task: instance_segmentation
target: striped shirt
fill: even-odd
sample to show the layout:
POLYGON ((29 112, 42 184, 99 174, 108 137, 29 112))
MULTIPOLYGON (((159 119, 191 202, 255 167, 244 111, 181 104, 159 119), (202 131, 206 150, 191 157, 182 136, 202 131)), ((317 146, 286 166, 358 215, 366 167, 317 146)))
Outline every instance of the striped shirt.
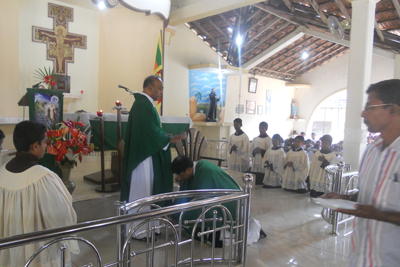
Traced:
MULTIPOLYGON (((379 136, 374 142, 367 147, 361 162, 359 172, 360 190, 358 196, 357 202, 366 205, 374 205, 378 210, 392 212, 400 212, 400 136, 382 151, 383 139, 379 136)), ((350 254, 350 266, 400 266, 400 226, 393 224, 375 220, 356 217, 353 223, 354 228, 351 243, 352 250, 350 254)))

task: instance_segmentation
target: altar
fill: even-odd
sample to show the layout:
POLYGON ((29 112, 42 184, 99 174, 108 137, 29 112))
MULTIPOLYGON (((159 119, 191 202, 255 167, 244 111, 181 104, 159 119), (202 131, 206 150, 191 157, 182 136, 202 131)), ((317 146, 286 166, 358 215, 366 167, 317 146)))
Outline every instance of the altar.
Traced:
MULTIPOLYGON (((90 142, 94 144, 95 148, 95 151, 99 151, 100 145, 100 122, 97 117, 97 113, 64 113, 64 120, 69 119, 75 121, 80 120, 86 125, 91 125, 91 133, 87 134, 91 137, 90 142)), ((160 121, 161 121, 164 132, 174 135, 182 133, 184 131, 186 131, 194 125, 190 117, 186 117, 164 116, 160 116, 160 121)), ((104 150, 108 151, 111 150, 116 150, 117 141, 117 115, 110 113, 103 113, 104 123, 104 150)), ((129 116, 128 114, 121 114, 121 135, 124 140, 127 128, 127 124, 129 116)))

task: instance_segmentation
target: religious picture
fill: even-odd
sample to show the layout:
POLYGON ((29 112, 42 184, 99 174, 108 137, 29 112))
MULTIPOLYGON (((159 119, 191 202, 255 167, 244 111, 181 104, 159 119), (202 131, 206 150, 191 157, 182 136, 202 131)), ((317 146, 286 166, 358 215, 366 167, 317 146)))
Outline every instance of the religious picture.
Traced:
POLYGON ((256 93, 257 89, 257 85, 258 79, 254 78, 249 78, 249 85, 248 92, 251 93, 256 93))
POLYGON ((265 109, 265 113, 266 115, 270 115, 271 113, 271 97, 272 93, 271 90, 267 90, 266 93, 266 98, 265 109))
POLYGON ((199 121, 224 122, 226 92, 227 77, 223 75, 219 74, 193 70, 189 70, 189 113, 192 121, 199 121))
POLYGON ((246 114, 254 114, 252 115, 256 114, 256 101, 247 100, 246 103, 246 114))
POLYGON ((48 128, 53 128, 58 123, 62 121, 62 108, 63 94, 58 91, 54 90, 32 89, 28 89, 29 105, 29 117, 31 121, 35 121, 44 125, 48 128))

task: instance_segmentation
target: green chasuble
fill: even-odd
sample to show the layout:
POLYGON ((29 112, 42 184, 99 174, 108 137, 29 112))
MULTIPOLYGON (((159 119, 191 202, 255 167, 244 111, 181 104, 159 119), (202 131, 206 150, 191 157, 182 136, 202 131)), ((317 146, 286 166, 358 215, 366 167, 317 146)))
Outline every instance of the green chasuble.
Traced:
MULTIPOLYGON (((240 190, 240 188, 230 175, 216 165, 208 161, 203 160, 196 163, 195 168, 194 177, 190 179, 183 181, 181 185, 181 191, 188 190, 211 189, 235 189, 240 190)), ((194 220, 198 218, 201 213, 201 209, 189 211, 184 213, 183 220, 194 220)), ((236 219, 236 201, 232 202, 226 203, 223 205, 228 208, 234 220, 236 219)), ((206 213, 206 218, 213 218, 213 210, 206 213)), ((179 204, 188 202, 191 199, 179 199, 179 204)), ((217 217, 224 217, 219 208, 217 208, 218 213, 217 217)), ((212 223, 210 222, 205 224, 207 228, 208 227, 212 227, 212 223)), ((192 231, 192 228, 186 230, 190 235, 192 231)), ((218 227, 222 224, 218 221, 217 225, 218 227)), ((226 219, 229 220, 228 214, 226 219)))
MULTIPOLYGON (((154 178, 153 187, 153 195, 169 192, 173 190, 173 178, 171 166, 171 155, 169 146, 164 152, 163 148, 167 146, 171 139, 163 130, 157 111, 147 97, 138 93, 134 93, 135 101, 130 111, 125 139, 125 144, 122 181, 121 190, 121 201, 129 201, 131 177, 132 172, 142 161, 151 156, 153 163, 154 178)), ((157 203, 163 206, 166 203, 157 203)))

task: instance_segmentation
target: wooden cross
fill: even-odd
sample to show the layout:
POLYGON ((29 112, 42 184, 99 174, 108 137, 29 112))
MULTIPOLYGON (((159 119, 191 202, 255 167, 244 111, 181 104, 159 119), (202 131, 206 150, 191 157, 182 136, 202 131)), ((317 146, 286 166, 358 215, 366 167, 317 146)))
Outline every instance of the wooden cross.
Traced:
POLYGON ((35 26, 32 26, 32 40, 35 42, 45 43, 47 46, 47 59, 53 61, 55 73, 59 75, 67 75, 67 62, 74 62, 74 48, 79 48, 86 49, 87 37, 83 35, 73 34, 68 32, 68 22, 73 21, 73 9, 71 8, 49 3, 48 6, 48 17, 53 18, 53 29, 48 29, 35 26))

